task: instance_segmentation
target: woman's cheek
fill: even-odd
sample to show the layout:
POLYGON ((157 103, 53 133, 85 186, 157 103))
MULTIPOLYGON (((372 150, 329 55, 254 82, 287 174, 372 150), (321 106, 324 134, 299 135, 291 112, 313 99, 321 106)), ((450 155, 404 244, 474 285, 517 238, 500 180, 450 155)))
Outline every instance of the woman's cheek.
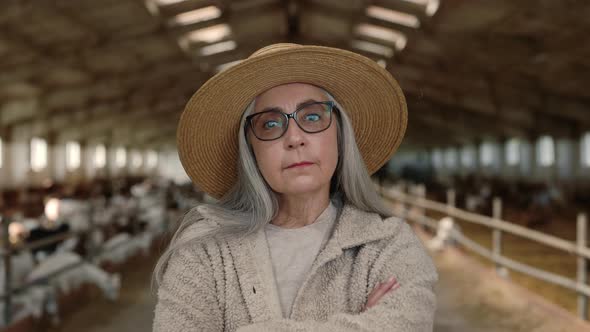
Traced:
POLYGON ((265 179, 269 184, 272 188, 276 190, 279 184, 280 174, 281 169, 280 166, 280 159, 272 154, 264 154, 262 165, 260 165, 265 179))
POLYGON ((328 143, 323 146, 327 149, 325 149, 322 154, 325 158, 324 162, 328 169, 332 174, 335 169, 338 161, 338 150, 336 146, 337 145, 335 137, 330 137, 329 143, 328 143))

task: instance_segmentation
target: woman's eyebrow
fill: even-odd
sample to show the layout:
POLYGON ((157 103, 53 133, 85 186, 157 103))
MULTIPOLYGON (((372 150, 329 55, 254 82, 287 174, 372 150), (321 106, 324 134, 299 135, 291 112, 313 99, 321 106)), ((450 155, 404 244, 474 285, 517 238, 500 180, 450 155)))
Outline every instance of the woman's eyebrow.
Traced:
MULTIPOLYGON (((310 98, 307 99, 301 102, 296 105, 296 109, 300 108, 302 106, 311 103, 319 102, 317 100, 310 98)), ((281 107, 274 106, 270 106, 263 109, 259 112, 256 113, 260 113, 273 110, 284 111, 281 107)))

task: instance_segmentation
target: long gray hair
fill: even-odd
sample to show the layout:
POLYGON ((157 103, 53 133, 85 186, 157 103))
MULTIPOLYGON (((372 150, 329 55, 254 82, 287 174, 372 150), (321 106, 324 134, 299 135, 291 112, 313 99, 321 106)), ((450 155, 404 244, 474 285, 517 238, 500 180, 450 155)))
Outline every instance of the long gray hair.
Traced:
MULTIPOLYGON (((238 234, 244 235, 257 231, 273 220, 279 209, 277 196, 266 182, 258 169, 255 157, 245 131, 245 118, 254 111, 256 99, 254 99, 246 109, 241 118, 239 136, 238 178, 236 184, 216 203, 199 205, 186 214, 166 250, 162 255, 156 265, 153 277, 156 287, 160 284, 168 261, 173 253, 183 247, 215 236, 220 237, 238 234), (182 233, 190 226, 203 219, 214 220, 216 223, 200 223, 200 227, 193 227, 190 232, 182 233)), ((331 181, 330 192, 331 198, 343 203, 349 203, 362 210, 377 213, 385 218, 392 215, 391 211, 382 200, 376 190, 357 146, 353 129, 344 109, 329 93, 324 90, 328 98, 335 103, 340 112, 335 112, 337 121, 338 160, 336 169, 331 181)))

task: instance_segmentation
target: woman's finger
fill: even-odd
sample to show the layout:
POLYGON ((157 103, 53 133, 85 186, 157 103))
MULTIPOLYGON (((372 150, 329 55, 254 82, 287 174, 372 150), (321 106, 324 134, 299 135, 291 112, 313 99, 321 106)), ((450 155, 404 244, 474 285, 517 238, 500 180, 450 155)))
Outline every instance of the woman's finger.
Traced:
POLYGON ((373 296, 383 287, 384 283, 378 283, 374 288, 370 294, 369 293, 369 298, 371 298, 373 296))
POLYGON ((397 280, 396 279, 392 277, 387 281, 378 285, 369 296, 366 306, 367 308, 371 307, 377 303, 381 297, 385 295, 388 292, 397 284, 397 280))
POLYGON ((397 281, 394 277, 393 277, 386 281, 387 282, 377 284, 377 285, 370 294, 368 298, 367 303, 364 308, 363 311, 366 309, 371 307, 377 303, 379 299, 393 288, 395 287, 396 289, 397 281))
POLYGON ((383 287, 383 283, 382 285, 381 283, 377 285, 369 295, 365 307, 367 307, 367 308, 373 305, 373 304, 378 298, 378 294, 381 290, 383 287))

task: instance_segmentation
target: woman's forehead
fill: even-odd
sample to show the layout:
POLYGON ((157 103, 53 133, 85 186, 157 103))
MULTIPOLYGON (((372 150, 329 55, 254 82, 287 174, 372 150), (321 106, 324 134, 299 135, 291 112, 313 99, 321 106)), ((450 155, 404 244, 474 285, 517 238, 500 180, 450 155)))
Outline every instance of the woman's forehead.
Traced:
POLYGON ((256 110, 257 110, 271 106, 294 105, 309 100, 326 100, 327 96, 325 92, 322 88, 310 84, 300 83, 290 83, 277 86, 265 91, 256 97, 256 110))

